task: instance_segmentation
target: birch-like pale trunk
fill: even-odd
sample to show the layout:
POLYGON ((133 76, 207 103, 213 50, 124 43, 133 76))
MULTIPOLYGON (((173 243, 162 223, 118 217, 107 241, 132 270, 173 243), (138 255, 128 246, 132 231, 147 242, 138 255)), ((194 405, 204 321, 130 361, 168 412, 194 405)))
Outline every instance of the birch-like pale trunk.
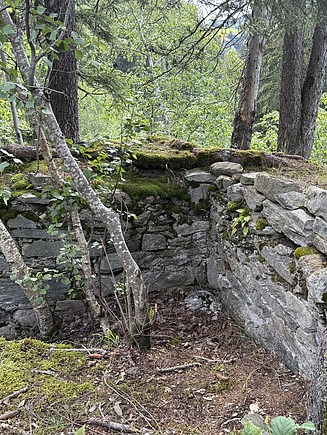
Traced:
POLYGON ((134 305, 134 320, 136 335, 131 339, 142 346, 149 347, 149 342, 148 301, 147 292, 140 269, 130 253, 125 241, 120 222, 119 215, 112 209, 105 206, 90 185, 87 180, 70 151, 52 110, 51 106, 35 76, 34 75, 32 84, 30 75, 31 73, 30 63, 26 53, 21 29, 15 26, 8 12, 4 1, 0 0, 0 19, 5 25, 9 25, 13 29, 13 33, 8 36, 25 86, 29 89, 34 99, 37 117, 41 126, 43 127, 48 140, 54 147, 56 151, 62 160, 74 182, 77 191, 87 204, 97 218, 102 221, 108 230, 113 244, 124 269, 132 292, 134 305))
MULTIPOLYGON (((79 213, 77 207, 73 206, 69 211, 74 231, 81 254, 82 268, 86 282, 84 287, 85 297, 90 313, 94 321, 99 321, 102 330, 105 335, 107 335, 109 330, 109 325, 107 317, 103 315, 101 307, 96 298, 94 290, 94 281, 92 275, 92 270, 90 254, 81 223, 79 213)), ((58 187, 63 186, 64 182, 53 159, 42 127, 35 122, 33 122, 38 135, 39 146, 43 157, 48 167, 51 176, 54 182, 58 187)))
POLYGON ((0 248, 6 260, 10 267, 11 272, 17 277, 17 280, 29 301, 35 313, 40 333, 43 338, 48 338, 53 332, 54 325, 52 313, 49 306, 45 300, 41 303, 38 302, 38 294, 33 289, 33 282, 29 280, 33 275, 31 269, 27 267, 14 240, 1 220, 0 221, 0 248))

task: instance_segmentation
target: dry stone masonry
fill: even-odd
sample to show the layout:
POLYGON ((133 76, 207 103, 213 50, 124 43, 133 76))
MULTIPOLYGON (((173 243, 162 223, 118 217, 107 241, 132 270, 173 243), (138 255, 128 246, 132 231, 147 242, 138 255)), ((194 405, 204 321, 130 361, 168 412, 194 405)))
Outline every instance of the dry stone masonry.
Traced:
MULTIPOLYGON (((229 312, 257 342, 282 358, 291 369, 307 378, 312 375, 319 343, 326 326, 327 304, 327 191, 314 186, 305 188, 294 182, 263 172, 245 172, 240 164, 228 162, 213 163, 209 171, 194 169, 185 172, 184 176, 188 189, 189 199, 181 198, 164 199, 152 196, 140 201, 134 206, 137 219, 129 219, 125 226, 127 244, 142 269, 150 292, 162 292, 188 288, 200 291, 211 291, 229 312)), ((19 245, 27 263, 36 271, 55 266, 55 260, 63 243, 57 235, 50 235, 39 217, 47 206, 47 201, 31 195, 24 195, 12 202, 10 212, 12 216, 6 220, 6 225, 19 245)), ((10 270, 1 255, 0 302, 0 334, 12 338, 34 328, 36 318, 19 287, 10 280, 10 270)), ((113 291, 113 281, 120 281, 122 267, 110 242, 105 240, 106 256, 95 246, 90 246, 96 279, 101 278, 103 296, 113 291)), ((47 296, 59 316, 78 316, 86 312, 83 300, 70 300, 67 296, 67 287, 54 281, 47 296)), ((94 241, 102 243, 104 235, 102 224, 96 221, 88 210, 84 210, 81 215, 85 227, 89 229, 94 241)))

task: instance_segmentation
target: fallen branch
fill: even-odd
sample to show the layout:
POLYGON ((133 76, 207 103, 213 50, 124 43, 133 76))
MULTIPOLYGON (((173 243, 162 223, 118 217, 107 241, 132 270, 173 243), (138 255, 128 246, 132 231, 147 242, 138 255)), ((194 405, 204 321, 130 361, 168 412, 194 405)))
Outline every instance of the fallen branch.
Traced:
POLYGON ((2 421, 7 420, 16 416, 20 413, 20 410, 17 410, 13 411, 9 411, 1 415, 0 416, 0 421, 2 421))
POLYGON ((197 366, 201 366, 201 364, 197 362, 193 362, 195 363, 190 363, 182 365, 169 367, 162 368, 158 368, 157 366, 156 370, 159 372, 169 372, 181 370, 197 366))
POLYGON ((22 389, 15 391, 12 393, 8 395, 0 400, 0 404, 5 403, 10 399, 16 397, 22 393, 28 391, 28 387, 23 387, 22 389))
POLYGON ((211 364, 219 363, 220 364, 226 364, 230 363, 235 362, 236 359, 234 358, 227 360, 213 359, 209 359, 205 357, 201 356, 193 356, 197 359, 198 359, 202 360, 211 364))
POLYGON ((116 431, 118 431, 128 433, 139 433, 140 431, 132 428, 128 425, 115 422, 108 422, 94 418, 90 418, 89 420, 84 420, 77 422, 80 424, 88 424, 100 426, 109 429, 116 431))

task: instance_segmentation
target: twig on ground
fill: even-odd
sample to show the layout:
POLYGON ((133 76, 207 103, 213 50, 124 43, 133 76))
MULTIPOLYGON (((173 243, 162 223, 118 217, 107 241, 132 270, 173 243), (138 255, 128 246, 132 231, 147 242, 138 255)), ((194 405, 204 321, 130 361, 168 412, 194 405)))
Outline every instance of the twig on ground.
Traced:
POLYGON ((118 431, 128 433, 140 433, 140 431, 136 429, 135 429, 128 425, 115 422, 101 420, 94 418, 89 418, 91 419, 81 420, 77 423, 82 424, 88 424, 100 426, 109 429, 116 431, 118 431))
POLYGON ((39 374, 43 374, 56 377, 58 376, 58 373, 55 372, 51 370, 44 370, 32 369, 31 372, 39 374))
POLYGON ((51 349, 50 347, 50 352, 56 351, 73 352, 77 352, 93 354, 105 354, 106 352, 107 351, 103 349, 91 348, 60 348, 52 347, 51 349))
POLYGON ((16 416, 20 413, 20 410, 17 410, 13 411, 9 411, 1 415, 0 416, 0 421, 2 421, 7 420, 16 416))
POLYGON ((29 390, 27 386, 19 390, 15 391, 12 393, 8 395, 0 400, 0 404, 8 402, 9 399, 14 398, 23 393, 29 390))
POLYGON ((197 359, 198 359, 202 360, 211 364, 219 363, 222 364, 226 364, 231 363, 236 361, 236 359, 234 358, 228 360, 214 359, 209 359, 205 357, 201 356, 193 356, 197 359))
POLYGON ((181 370, 193 367, 200 366, 201 366, 201 363, 197 362, 192 362, 194 363, 191 363, 175 366, 161 368, 157 367, 156 370, 159 372, 169 372, 181 370))

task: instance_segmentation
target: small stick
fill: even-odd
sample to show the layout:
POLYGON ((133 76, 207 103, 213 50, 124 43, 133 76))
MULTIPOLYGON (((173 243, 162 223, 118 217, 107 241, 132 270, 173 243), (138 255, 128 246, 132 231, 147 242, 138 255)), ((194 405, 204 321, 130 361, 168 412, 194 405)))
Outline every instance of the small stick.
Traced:
POLYGON ((108 422, 94 418, 90 418, 89 420, 83 420, 78 423, 85 424, 90 424, 100 426, 109 429, 122 432, 129 433, 135 433, 140 432, 137 430, 132 428, 128 425, 115 422, 108 422))
POLYGON ((201 366, 201 364, 197 362, 193 362, 195 363, 190 363, 182 365, 169 367, 162 368, 158 368, 157 366, 156 370, 159 372, 168 372, 180 370, 190 368, 196 366, 201 366))
POLYGON ((16 416, 21 412, 18 410, 14 410, 16 411, 9 411, 1 415, 0 416, 0 421, 2 421, 7 420, 16 416))
POLYGON ((193 356, 197 359, 199 359, 205 361, 209 363, 215 363, 226 364, 230 363, 235 362, 236 359, 234 358, 227 360, 213 359, 209 359, 205 357, 201 356, 193 356))
POLYGON ((99 353, 104 354, 107 352, 103 349, 89 348, 60 348, 52 347, 51 349, 50 347, 50 352, 55 351, 74 352, 89 353, 94 354, 99 353))
POLYGON ((7 396, 3 398, 0 400, 0 404, 7 402, 9 399, 14 398, 23 393, 29 390, 27 386, 19 390, 15 391, 7 396))

